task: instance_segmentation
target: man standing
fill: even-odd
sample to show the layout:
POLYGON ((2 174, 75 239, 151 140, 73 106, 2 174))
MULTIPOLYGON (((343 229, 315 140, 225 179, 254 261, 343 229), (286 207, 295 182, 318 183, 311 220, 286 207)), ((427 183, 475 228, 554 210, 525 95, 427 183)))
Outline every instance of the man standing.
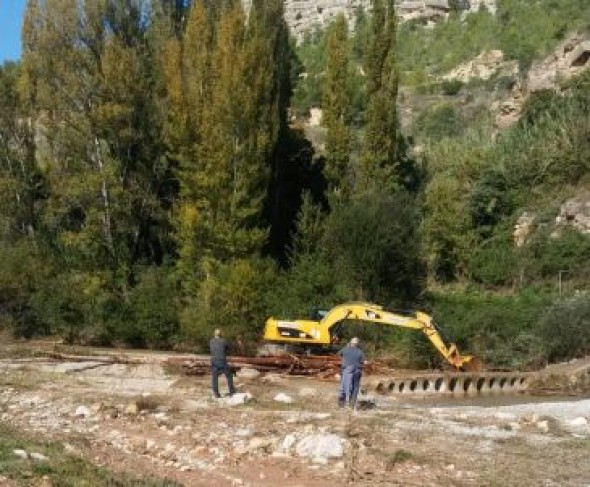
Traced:
POLYGON ((359 347, 359 338, 353 337, 349 344, 337 353, 342 357, 341 378, 339 396, 338 401, 339 407, 343 408, 348 403, 350 407, 354 409, 356 405, 357 397, 359 392, 362 373, 362 366, 367 363, 365 357, 364 353, 359 347))
POLYGON ((228 385, 230 397, 235 393, 235 389, 233 383, 232 373, 227 362, 227 352, 229 345, 226 339, 222 337, 221 329, 215 329, 214 336, 210 341, 211 364, 212 378, 212 387, 213 393, 216 398, 220 398, 218 383, 218 378, 221 373, 225 375, 228 385))

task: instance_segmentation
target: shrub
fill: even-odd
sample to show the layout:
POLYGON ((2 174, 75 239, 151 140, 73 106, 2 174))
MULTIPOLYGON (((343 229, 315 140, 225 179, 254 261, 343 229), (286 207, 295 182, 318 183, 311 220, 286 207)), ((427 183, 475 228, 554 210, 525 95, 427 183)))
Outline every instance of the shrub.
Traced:
POLYGON ((553 361, 569 359, 573 357, 580 357, 590 353, 590 294, 581 294, 565 301, 558 302, 547 310, 543 315, 540 324, 540 333, 546 345, 549 360, 553 361))
POLYGON ((440 139, 446 137, 456 137, 462 134, 465 128, 463 118, 457 109, 451 104, 444 103, 433 107, 427 110, 420 115, 416 122, 417 130, 424 135, 433 139, 440 139))
POLYGON ((449 80, 444 80, 441 86, 443 94, 450 96, 456 95, 460 92, 464 85, 463 81, 456 79, 449 80))
POLYGON ((500 235, 476 249, 473 253, 468 262, 468 269, 471 279, 482 284, 489 286, 501 286, 511 284, 517 272, 517 258, 513 250, 512 244, 507 236, 500 235))

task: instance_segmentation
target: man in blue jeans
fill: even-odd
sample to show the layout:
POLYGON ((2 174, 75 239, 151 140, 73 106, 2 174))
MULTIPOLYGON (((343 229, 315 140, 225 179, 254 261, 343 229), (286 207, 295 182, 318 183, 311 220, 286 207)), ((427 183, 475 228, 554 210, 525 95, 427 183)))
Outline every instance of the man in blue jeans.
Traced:
POLYGON ((338 404, 342 408, 346 406, 347 402, 351 408, 355 409, 360 386, 363 365, 367 363, 364 353, 359 347, 359 339, 355 336, 347 346, 340 350, 337 354, 342 357, 341 376, 338 404))
POLYGON ((216 398, 220 398, 218 382, 218 378, 220 374, 224 374, 228 383, 229 393, 230 396, 236 392, 233 383, 233 377, 227 361, 227 353, 229 345, 226 339, 222 337, 221 329, 215 329, 214 336, 210 341, 211 364, 212 378, 212 387, 213 393, 216 398))

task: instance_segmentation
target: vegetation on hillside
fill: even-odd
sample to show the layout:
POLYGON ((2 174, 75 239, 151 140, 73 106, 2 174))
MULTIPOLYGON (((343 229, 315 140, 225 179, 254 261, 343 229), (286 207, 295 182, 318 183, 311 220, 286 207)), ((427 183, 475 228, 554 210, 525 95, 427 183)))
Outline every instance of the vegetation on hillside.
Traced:
MULTIPOLYGON (((289 38, 280 0, 255 0, 247 13, 238 0, 177 3, 143 0, 124 8, 119 2, 80 5, 73 0, 29 1, 23 31, 23 60, 0 69, 0 324, 20 335, 59 334, 69 341, 154 347, 202 347, 215 327, 225 327, 245 354, 255 348, 266 316, 305 317, 312 308, 326 308, 351 299, 374 301, 389 307, 430 310, 455 341, 493 364, 518 368, 589 352, 587 284, 590 280, 590 237, 565 229, 556 238, 553 222, 561 201, 590 183, 590 85, 588 72, 569 83, 563 95, 545 92, 530 100, 519 123, 493 138, 486 116, 467 118, 456 104, 438 105, 418 116, 412 133, 401 132, 396 101, 400 82, 417 86, 489 47, 498 47, 525 66, 567 34, 564 25, 583 25, 589 8, 576 1, 502 2, 496 17, 485 11, 463 18, 458 14, 429 31, 413 24, 396 25, 392 0, 374 0, 372 16, 359 10, 354 36, 341 16, 324 32, 311 33, 299 47, 289 38), (289 123, 289 113, 304 114, 312 105, 324 108, 325 149, 316 154, 301 129, 289 123), (523 247, 512 242, 513 225, 525 209, 535 214, 535 230, 523 247), (413 151, 412 141, 419 141, 423 151, 413 151)), ((436 356, 420 334, 380 331, 381 352, 420 365, 437 363, 436 356)), ((441 88, 449 97, 466 88, 449 83, 441 88)))

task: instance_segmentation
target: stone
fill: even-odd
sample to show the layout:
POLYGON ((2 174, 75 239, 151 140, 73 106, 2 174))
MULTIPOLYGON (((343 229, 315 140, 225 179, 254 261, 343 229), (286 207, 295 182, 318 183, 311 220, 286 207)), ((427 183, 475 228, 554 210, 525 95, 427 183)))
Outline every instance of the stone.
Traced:
POLYGON ((236 393, 231 396, 227 397, 224 401, 226 405, 231 407, 245 404, 253 398, 250 393, 246 392, 247 393, 236 393))
POLYGON ((32 452, 31 454, 30 452, 30 458, 37 461, 47 461, 50 459, 44 455, 40 453, 36 452, 32 452))
POLYGON ((139 406, 136 401, 131 401, 133 402, 128 403, 125 408, 125 411, 124 411, 126 415, 134 416, 138 414, 140 409, 139 406))
POLYGON ((74 415, 79 418, 86 418, 90 416, 91 414, 90 410, 85 406, 81 405, 76 408, 74 415))
POLYGON ((585 417, 579 417, 566 421, 563 426, 566 430, 572 434, 576 435, 585 436, 590 434, 590 429, 588 421, 585 417))
POLYGON ((528 413, 521 416, 520 421, 521 422, 525 424, 534 424, 538 422, 539 421, 539 417, 537 414, 533 413, 528 413))
POLYGON ((288 395, 284 393, 278 393, 274 398, 273 400, 275 401, 284 403, 289 404, 293 403, 293 399, 288 395))
POLYGON ((13 454, 22 459, 28 459, 29 457, 28 453, 24 450, 20 449, 15 449, 14 451, 13 449, 13 454))
POLYGON ((522 247, 526 243, 527 239, 532 232, 536 217, 535 215, 528 212, 523 212, 518 219, 514 228, 513 235, 513 240, 516 247, 522 247))
POLYGON ((296 446, 296 452, 298 456, 302 457, 317 458, 315 457, 334 458, 341 458, 344 454, 344 443, 343 439, 336 435, 332 434, 312 434, 301 439, 296 446))
POLYGON ((250 429, 246 428, 240 428, 235 431, 234 435, 240 437, 244 437, 251 436, 252 432, 250 429))
POLYGON ((540 421, 536 423, 537 428, 543 432, 544 433, 550 432, 549 431, 549 425, 548 421, 544 420, 545 421, 540 421))

